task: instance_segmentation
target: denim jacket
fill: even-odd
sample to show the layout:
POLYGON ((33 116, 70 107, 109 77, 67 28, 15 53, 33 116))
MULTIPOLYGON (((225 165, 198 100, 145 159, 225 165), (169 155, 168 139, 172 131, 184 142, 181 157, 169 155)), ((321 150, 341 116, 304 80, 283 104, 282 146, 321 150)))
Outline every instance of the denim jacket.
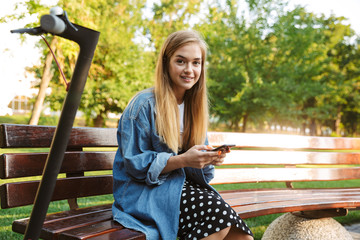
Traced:
POLYGON ((208 184, 214 175, 214 168, 212 165, 202 169, 188 168, 178 169, 166 174, 161 174, 162 171, 170 157, 176 155, 167 145, 163 143, 157 133, 155 125, 155 101, 153 89, 148 89, 139 93, 132 99, 120 118, 117 134, 117 137, 119 146, 115 158, 113 168, 114 187, 113 192, 114 196, 113 213, 114 219, 124 226, 128 228, 143 232, 149 240, 165 239, 175 240, 177 236, 179 220, 181 192, 185 177, 207 188, 214 189, 208 184))

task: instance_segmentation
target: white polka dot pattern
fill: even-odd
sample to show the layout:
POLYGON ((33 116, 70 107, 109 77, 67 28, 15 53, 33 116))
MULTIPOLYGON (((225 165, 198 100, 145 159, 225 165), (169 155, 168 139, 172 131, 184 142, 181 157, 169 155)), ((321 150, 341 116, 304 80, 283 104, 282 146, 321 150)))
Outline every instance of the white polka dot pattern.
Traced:
POLYGON ((253 234, 246 224, 224 200, 215 192, 210 189, 207 189, 191 182, 185 181, 182 194, 180 210, 179 227, 178 236, 180 240, 189 239, 194 240, 203 238, 208 236, 230 226, 235 226, 250 235, 253 234))

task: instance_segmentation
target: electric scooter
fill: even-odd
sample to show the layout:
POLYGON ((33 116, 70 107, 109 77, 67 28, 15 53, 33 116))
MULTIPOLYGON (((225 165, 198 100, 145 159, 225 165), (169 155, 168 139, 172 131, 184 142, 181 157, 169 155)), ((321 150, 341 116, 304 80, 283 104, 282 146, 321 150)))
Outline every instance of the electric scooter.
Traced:
POLYGON ((50 14, 41 16, 40 27, 11 30, 12 33, 26 33, 32 35, 40 35, 48 33, 76 42, 79 45, 80 49, 76 64, 71 80, 66 97, 64 101, 59 121, 54 134, 40 183, 38 188, 30 218, 24 236, 25 240, 34 240, 39 238, 40 234, 55 187, 57 177, 59 173, 67 146, 74 121, 85 85, 100 33, 91 29, 86 28, 70 22, 67 15, 66 11, 59 7, 55 7, 50 10, 50 14))

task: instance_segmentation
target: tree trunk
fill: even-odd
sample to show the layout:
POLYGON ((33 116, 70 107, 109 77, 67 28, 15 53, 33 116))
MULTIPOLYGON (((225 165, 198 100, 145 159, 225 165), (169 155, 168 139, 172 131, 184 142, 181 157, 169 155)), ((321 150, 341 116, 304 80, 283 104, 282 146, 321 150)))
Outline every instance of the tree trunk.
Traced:
POLYGON ((315 119, 312 118, 311 120, 310 127, 310 136, 316 136, 316 123, 315 119))
MULTIPOLYGON (((43 74, 40 85, 39 90, 31 115, 29 123, 31 125, 37 125, 41 114, 44 101, 46 93, 46 89, 48 88, 49 83, 53 76, 53 74, 51 71, 51 65, 53 57, 52 56, 51 52, 49 52, 46 57, 45 61, 43 74)), ((50 47, 54 50, 55 46, 57 42, 56 38, 53 38, 50 44, 50 47)))
POLYGON ((305 123, 306 122, 302 123, 300 130, 300 134, 302 135, 306 135, 306 128, 307 124, 305 123))
POLYGON ((341 136, 341 127, 340 129, 341 121, 342 114, 341 109, 341 107, 339 106, 337 111, 337 115, 335 123, 335 131, 337 136, 341 136))
POLYGON ((323 136, 322 130, 322 126, 319 122, 316 127, 316 135, 319 136, 323 136))
POLYGON ((96 118, 93 119, 94 127, 104 127, 105 125, 105 120, 102 116, 102 114, 98 114, 96 117, 96 118))
POLYGON ((243 117, 243 121, 242 132, 244 132, 245 134, 246 130, 247 122, 248 118, 248 114, 246 113, 243 117))

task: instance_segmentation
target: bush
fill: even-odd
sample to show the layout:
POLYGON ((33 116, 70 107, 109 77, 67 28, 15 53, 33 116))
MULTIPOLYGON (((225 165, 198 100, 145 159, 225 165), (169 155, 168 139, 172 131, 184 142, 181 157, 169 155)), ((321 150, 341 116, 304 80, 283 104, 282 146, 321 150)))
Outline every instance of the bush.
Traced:
POLYGON ((56 126, 59 120, 59 117, 57 116, 41 116, 39 120, 38 125, 55 126, 56 126))

